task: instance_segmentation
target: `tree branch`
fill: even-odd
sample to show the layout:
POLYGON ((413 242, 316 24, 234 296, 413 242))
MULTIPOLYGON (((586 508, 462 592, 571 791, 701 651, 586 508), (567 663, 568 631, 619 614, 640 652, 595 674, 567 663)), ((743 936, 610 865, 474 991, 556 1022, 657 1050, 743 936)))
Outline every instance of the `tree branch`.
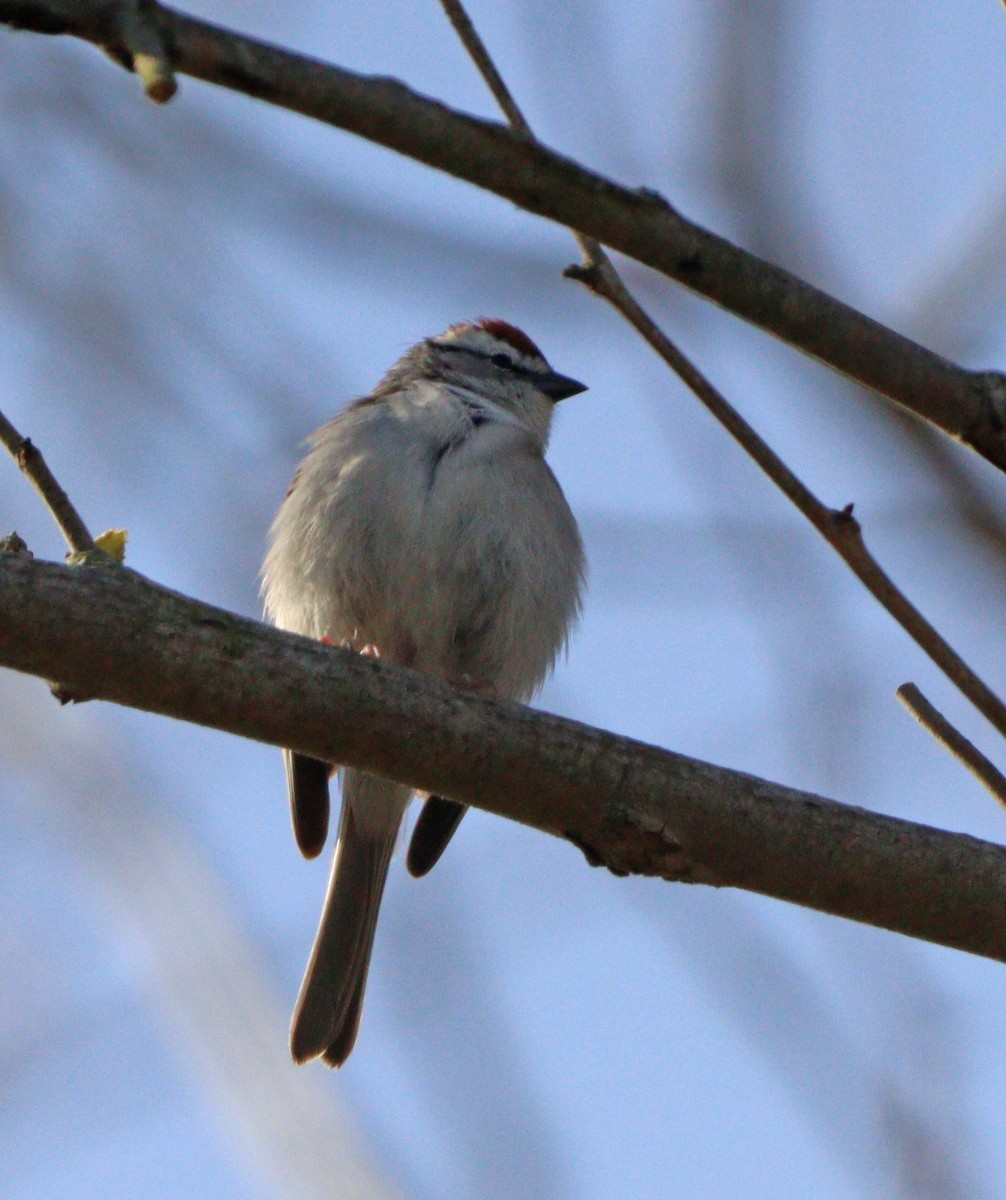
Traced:
POLYGON ((929 733, 989 791, 1002 806, 1006 807, 1006 776, 929 701, 914 683, 908 682, 898 688, 896 694, 903 705, 929 733))
MULTIPOLYGON (((601 246, 593 239, 574 232, 584 258, 583 264, 567 268, 565 275, 581 282, 614 306, 840 555, 866 587, 983 714, 1006 738, 1006 706, 904 595, 868 551, 858 523, 852 516, 852 505, 837 513, 823 504, 784 461, 653 321, 628 289, 601 246)), ((460 0, 440 0, 444 10, 473 61, 512 127, 527 138, 535 137, 460 0)))
MULTIPOLYGON (((968 372, 789 274, 685 219, 653 191, 628 189, 499 124, 474 118, 417 94, 393 79, 362 76, 212 25, 163 6, 151 6, 161 41, 176 71, 236 90, 347 130, 502 196, 529 211, 568 226, 661 272, 932 422, 1006 470, 1006 378, 998 372, 968 372)), ((119 14, 124 0, 0 0, 0 22, 42 33, 69 33, 101 46, 120 61, 131 61, 129 47, 123 43, 119 14)))
POLYGON ((744 888, 1006 962, 1006 850, 986 842, 871 813, 512 704, 495 703, 452 689, 426 676, 292 635, 168 591, 102 556, 87 556, 78 565, 64 566, 14 554, 0 554, 0 664, 57 681, 75 693, 160 713, 368 770, 481 807, 572 841, 613 871, 744 888))
POLYGON ((23 437, 8 419, 0 411, 0 441, 7 449, 17 464, 35 487, 63 534, 71 551, 82 552, 92 549, 94 545, 90 532, 66 493, 50 470, 41 453, 29 438, 23 437))
POLYGON ((822 502, 707 378, 650 319, 605 260, 595 264, 567 267, 566 275, 580 281, 614 306, 632 325, 847 564, 858 579, 919 646, 999 732, 1006 738, 1006 705, 898 587, 868 549, 852 505, 835 511, 822 502))

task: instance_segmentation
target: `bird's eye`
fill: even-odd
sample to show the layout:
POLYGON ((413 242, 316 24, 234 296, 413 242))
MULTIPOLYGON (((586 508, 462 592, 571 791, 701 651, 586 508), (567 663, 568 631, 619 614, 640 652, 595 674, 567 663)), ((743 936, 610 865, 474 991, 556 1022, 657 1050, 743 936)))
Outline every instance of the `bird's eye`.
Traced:
POLYGON ((498 353, 491 356, 491 362, 500 369, 510 369, 514 366, 512 360, 506 353, 498 353))

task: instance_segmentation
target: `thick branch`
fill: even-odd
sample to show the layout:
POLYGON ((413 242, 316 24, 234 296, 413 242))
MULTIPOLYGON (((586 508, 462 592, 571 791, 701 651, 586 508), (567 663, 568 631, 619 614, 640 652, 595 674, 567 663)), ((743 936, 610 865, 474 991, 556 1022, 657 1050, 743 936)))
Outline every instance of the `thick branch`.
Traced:
MULTIPOLYGON (((1006 470, 1006 378, 997 373, 966 371, 892 331, 793 276, 686 220, 654 192, 624 188, 502 125, 461 114, 390 79, 363 76, 233 33, 161 6, 157 11, 160 36, 176 71, 234 89, 347 130, 510 199, 522 208, 562 223, 652 267, 920 415, 1006 470)), ((0 0, 0 22, 45 33, 70 33, 102 46, 121 61, 130 61, 128 46, 123 46, 116 0, 0 0)))
POLYGON ((0 664, 58 681, 75 693, 160 713, 381 773, 567 838, 616 872, 737 886, 1006 962, 1006 850, 985 842, 866 812, 516 705, 492 703, 447 687, 427 677, 267 627, 168 591, 100 555, 70 567, 6 553, 0 556, 0 664))

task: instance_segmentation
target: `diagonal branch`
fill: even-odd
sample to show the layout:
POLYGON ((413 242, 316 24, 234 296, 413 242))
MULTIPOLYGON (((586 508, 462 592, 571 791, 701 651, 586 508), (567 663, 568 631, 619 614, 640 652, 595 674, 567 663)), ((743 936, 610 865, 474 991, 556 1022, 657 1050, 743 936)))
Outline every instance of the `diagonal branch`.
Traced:
MULTIPOLYGON (((920 415, 1006 470, 1006 377, 996 372, 968 372, 791 275, 687 220, 654 191, 626 188, 503 126, 459 113, 388 78, 362 76, 227 30, 151 2, 160 38, 176 71, 230 88, 347 130, 502 196, 528 211, 564 224, 665 274, 725 308, 920 415)), ((116 16, 125 0, 0 0, 0 22, 43 33, 67 33, 96 43, 121 61, 128 57, 116 16)))
POLYGON ((94 545, 91 535, 66 493, 50 470, 41 453, 31 440, 22 436, 8 419, 0 411, 0 441, 7 449, 17 464, 33 484, 47 506, 69 545, 70 550, 80 552, 92 549, 94 545))
POLYGON ((58 680, 78 693, 182 719, 379 773, 567 838, 614 871, 744 888, 1005 962, 1006 850, 990 843, 867 812, 513 704, 493 703, 426 677, 274 629, 170 592, 101 556, 71 567, 0 553, 0 665, 58 680))
POLYGON ((664 334, 629 293, 609 263, 605 262, 567 268, 566 274, 584 283, 618 310, 661 357, 838 554, 866 588, 1002 736, 1006 737, 1006 705, 892 580, 867 547, 851 504, 841 510, 833 510, 819 499, 697 367, 664 334))
POLYGON ((460 0, 441 0, 441 5, 466 50, 511 127, 520 134, 537 141, 532 129, 520 109, 463 5, 460 0))
MULTIPOLYGON (((772 448, 652 320, 628 289, 601 246, 587 236, 575 234, 584 256, 584 265, 567 268, 566 276, 579 280, 615 307, 831 545, 873 595, 1002 735, 1006 737, 1006 706, 899 589, 868 550, 851 507, 837 513, 823 504, 772 448)), ((465 47, 511 125, 525 137, 535 137, 460 0, 440 0, 445 11, 465 47)))
POLYGON ((934 738, 987 788, 1000 804, 1006 807, 1006 776, 929 701, 914 683, 909 682, 898 687, 896 695, 903 705, 934 738))

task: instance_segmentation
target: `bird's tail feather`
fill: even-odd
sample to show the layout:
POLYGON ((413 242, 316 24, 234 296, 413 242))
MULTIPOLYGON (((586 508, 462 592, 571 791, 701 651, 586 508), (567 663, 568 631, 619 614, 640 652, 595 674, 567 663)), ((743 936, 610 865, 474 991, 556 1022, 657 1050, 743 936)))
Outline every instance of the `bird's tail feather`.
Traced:
POLYGON ((305 857, 311 859, 319 855, 327 839, 329 819, 329 777, 333 769, 329 763, 312 757, 285 750, 284 755, 293 828, 297 845, 305 857))
POLYGON ((322 1055, 333 1066, 341 1065, 352 1050, 359 1026, 365 987, 381 899, 402 816, 411 793, 409 789, 379 777, 347 770, 343 788, 343 806, 339 837, 319 928, 293 1016, 290 1039, 292 1056, 300 1063, 322 1055))

